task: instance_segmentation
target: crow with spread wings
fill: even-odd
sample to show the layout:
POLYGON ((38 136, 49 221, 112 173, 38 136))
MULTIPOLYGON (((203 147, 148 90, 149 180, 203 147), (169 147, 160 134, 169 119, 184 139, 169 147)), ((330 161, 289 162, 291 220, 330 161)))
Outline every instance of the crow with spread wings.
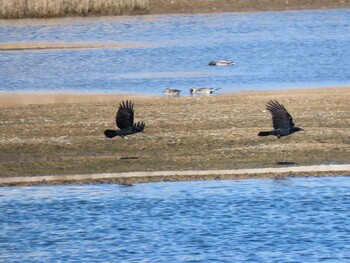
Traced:
POLYGON ((112 137, 119 136, 124 137, 124 136, 143 131, 145 126, 145 122, 140 122, 134 123, 134 114, 133 103, 130 101, 126 100, 124 103, 124 101, 120 103, 116 116, 116 124, 119 129, 120 130, 112 130, 108 129, 104 131, 105 136, 109 138, 114 138, 112 137))
POLYGON ((278 137, 278 138, 289 135, 295 132, 302 131, 303 129, 294 126, 293 120, 291 115, 288 112, 283 105, 276 101, 271 100, 266 104, 266 109, 270 112, 272 116, 273 128, 275 130, 265 132, 263 131, 258 134, 258 136, 266 136, 273 135, 278 137))

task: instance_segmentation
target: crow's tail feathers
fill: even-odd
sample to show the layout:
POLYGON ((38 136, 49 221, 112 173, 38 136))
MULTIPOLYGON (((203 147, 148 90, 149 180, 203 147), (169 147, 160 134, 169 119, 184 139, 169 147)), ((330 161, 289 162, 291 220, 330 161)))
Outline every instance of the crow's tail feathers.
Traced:
POLYGON ((108 129, 104 131, 105 136, 108 138, 112 138, 116 136, 117 136, 117 131, 115 130, 110 130, 108 129))
POLYGON ((265 136, 274 135, 273 131, 263 132, 264 131, 260 132, 259 132, 258 136, 265 136))
POLYGON ((136 132, 142 132, 144 130, 145 124, 144 122, 137 122, 139 123, 135 123, 133 126, 133 131, 136 132))

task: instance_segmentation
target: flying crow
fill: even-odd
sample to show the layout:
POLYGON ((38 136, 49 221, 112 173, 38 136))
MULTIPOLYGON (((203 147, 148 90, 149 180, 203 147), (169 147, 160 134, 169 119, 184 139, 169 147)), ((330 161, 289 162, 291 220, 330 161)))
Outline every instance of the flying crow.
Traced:
POLYGON ((109 138, 114 138, 112 137, 119 136, 124 137, 124 136, 143 131, 145 126, 145 122, 140 122, 134 123, 134 114, 133 103, 130 101, 126 100, 124 103, 124 101, 119 104, 119 107, 116 116, 116 124, 119 129, 120 130, 112 130, 108 129, 104 131, 105 136, 109 138))
POLYGON ((295 132, 303 130, 303 129, 294 126, 294 125, 292 117, 287 111, 283 105, 276 101, 271 100, 266 104, 266 109, 271 112, 273 125, 274 130, 265 132, 263 131, 258 134, 258 136, 265 136, 274 135, 280 138, 280 137, 289 135, 295 132))

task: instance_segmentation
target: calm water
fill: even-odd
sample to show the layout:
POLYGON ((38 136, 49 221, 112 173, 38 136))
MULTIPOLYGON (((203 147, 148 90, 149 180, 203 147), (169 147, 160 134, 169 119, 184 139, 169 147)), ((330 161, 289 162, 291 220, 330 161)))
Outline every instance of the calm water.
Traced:
POLYGON ((110 48, 67 50, 54 50, 0 51, 0 91, 53 91, 68 90, 90 92, 131 92, 153 94, 160 94, 166 87, 179 88, 186 94, 191 86, 221 88, 221 92, 229 92, 250 89, 281 89, 299 87, 316 87, 350 85, 350 10, 327 10, 319 11, 264 12, 252 13, 234 13, 195 15, 190 15, 82 18, 69 18, 45 20, 0 20, 0 43, 20 42, 29 43, 35 42, 46 43, 59 42, 76 44, 83 43, 100 43, 108 45, 118 43, 133 44, 133 47, 121 49, 110 48), (227 59, 236 61, 236 65, 232 67, 211 67, 207 65, 210 60, 227 59))
POLYGON ((57 186, 0 188, 0 262, 214 262, 350 262, 350 209, 350 177, 327 177, 323 178, 267 179, 257 179, 234 181, 215 181, 137 184, 131 187, 112 185, 57 186))

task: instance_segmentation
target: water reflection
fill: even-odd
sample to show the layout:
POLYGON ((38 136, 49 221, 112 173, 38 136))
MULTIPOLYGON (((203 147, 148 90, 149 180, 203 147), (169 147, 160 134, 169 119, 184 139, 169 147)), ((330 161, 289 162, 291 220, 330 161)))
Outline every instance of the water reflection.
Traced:
POLYGON ((182 262, 186 261, 201 262, 347 262, 350 258, 350 246, 348 236, 350 229, 347 223, 350 213, 347 207, 350 200, 350 177, 327 177, 321 178, 260 179, 256 180, 186 182, 137 184, 131 187, 114 185, 54 186, 17 188, 0 188, 0 219, 1 233, 0 260, 6 262, 70 262, 78 261, 91 262, 95 261, 116 262, 182 262))

